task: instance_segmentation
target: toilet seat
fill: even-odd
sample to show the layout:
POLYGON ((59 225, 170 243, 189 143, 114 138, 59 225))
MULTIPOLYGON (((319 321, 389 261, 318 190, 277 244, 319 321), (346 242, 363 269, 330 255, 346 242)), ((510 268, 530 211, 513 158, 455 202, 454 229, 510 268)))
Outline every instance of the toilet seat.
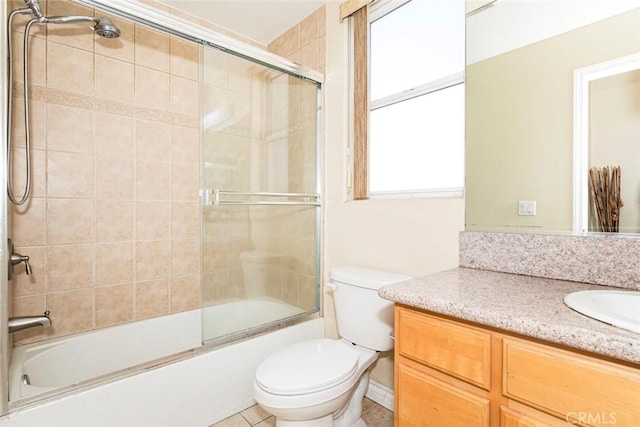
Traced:
POLYGON ((289 396, 313 393, 335 387, 354 376, 358 367, 358 352, 337 340, 323 338, 299 343, 280 350, 269 357, 257 368, 255 379, 256 385, 269 393, 278 395, 289 396))

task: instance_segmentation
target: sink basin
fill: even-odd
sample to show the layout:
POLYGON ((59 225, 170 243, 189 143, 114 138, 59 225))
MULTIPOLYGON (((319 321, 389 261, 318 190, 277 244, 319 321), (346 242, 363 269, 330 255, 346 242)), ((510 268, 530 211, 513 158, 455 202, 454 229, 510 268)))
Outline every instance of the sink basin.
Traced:
POLYGON ((565 296, 564 301, 567 306, 580 313, 598 320, 636 333, 640 333, 640 292, 632 291, 591 290, 587 291, 580 291, 571 293, 565 296))

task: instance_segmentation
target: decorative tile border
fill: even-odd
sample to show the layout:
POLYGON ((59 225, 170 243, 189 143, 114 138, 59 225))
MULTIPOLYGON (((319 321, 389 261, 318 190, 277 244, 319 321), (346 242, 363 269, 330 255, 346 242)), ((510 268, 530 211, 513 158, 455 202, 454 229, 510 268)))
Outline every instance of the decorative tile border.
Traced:
POLYGON ((553 235, 463 231, 460 235, 460 266, 465 267, 548 278, 582 282, 623 288, 640 290, 640 238, 598 235, 589 236, 553 235))

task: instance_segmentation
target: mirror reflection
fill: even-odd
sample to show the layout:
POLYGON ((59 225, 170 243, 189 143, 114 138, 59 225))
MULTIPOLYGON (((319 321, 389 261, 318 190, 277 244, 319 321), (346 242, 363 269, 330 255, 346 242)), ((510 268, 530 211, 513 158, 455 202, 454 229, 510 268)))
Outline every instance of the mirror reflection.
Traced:
MULTIPOLYGON (((467 146, 466 151, 466 229, 471 230, 568 232, 577 231, 575 210, 580 202, 575 194, 574 179, 582 182, 581 197, 589 200, 587 174, 578 177, 574 162, 574 71, 640 52, 640 1, 619 2, 591 1, 586 2, 499 0, 489 7, 467 16, 466 117, 467 146)), ((620 211, 619 231, 626 233, 640 233, 640 174, 636 174, 639 150, 640 114, 638 91, 638 70, 601 79, 593 79, 589 86, 587 167, 621 166, 621 198, 624 204, 620 211)), ((589 231, 597 231, 593 209, 588 218, 589 231)))

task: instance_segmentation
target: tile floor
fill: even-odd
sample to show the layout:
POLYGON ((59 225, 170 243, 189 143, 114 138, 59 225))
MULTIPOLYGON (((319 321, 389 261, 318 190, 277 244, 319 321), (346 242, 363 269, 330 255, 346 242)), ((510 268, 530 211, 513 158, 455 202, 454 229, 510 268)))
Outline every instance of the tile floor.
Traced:
MULTIPOLYGON (((255 405, 239 413, 234 415, 211 426, 212 427, 271 427, 276 426, 275 417, 271 416, 258 405, 255 405)), ((363 407, 363 418, 368 427, 393 427, 393 412, 365 397, 363 407)))

